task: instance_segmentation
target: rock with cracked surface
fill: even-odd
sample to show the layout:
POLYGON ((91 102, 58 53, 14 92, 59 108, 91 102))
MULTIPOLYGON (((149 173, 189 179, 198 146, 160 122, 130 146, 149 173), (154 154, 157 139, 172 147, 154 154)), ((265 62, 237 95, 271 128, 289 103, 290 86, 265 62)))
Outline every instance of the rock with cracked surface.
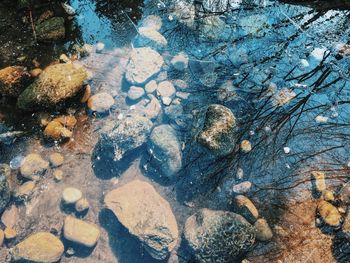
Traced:
POLYGON ((18 261, 20 260, 24 261, 37 262, 58 262, 64 252, 64 248, 63 244, 57 237, 50 233, 44 232, 39 232, 34 234, 33 234, 15 246, 11 251, 14 260, 18 261))
POLYGON ((114 160, 121 160, 126 154, 139 147, 143 145, 147 140, 153 124, 148 118, 142 116, 136 115, 132 115, 120 120, 118 120, 112 130, 104 133, 101 136, 99 142, 102 146, 108 146, 113 148, 114 160))
POLYGON ((159 72, 164 62, 163 57, 159 53, 152 49, 148 47, 144 47, 142 48, 135 48, 132 52, 128 64, 126 68, 126 72, 125 76, 128 82, 132 84, 139 85, 144 83, 148 80, 153 76, 159 72))
POLYGON ((199 212, 189 217, 186 221, 184 233, 185 238, 188 244, 198 261, 203 263, 210 262, 231 263, 242 254, 248 251, 253 245, 255 241, 255 228, 241 216, 232 212, 224 211, 217 211, 206 209, 201 209, 199 212))
POLYGON ((161 260, 166 258, 176 245, 179 237, 177 223, 169 203, 159 195, 151 184, 137 180, 135 180, 108 193, 105 198, 105 203, 109 209, 113 211, 121 224, 128 229, 128 231, 139 239, 153 258, 161 260))
POLYGON ((234 115, 230 109, 224 106, 216 104, 212 104, 207 107, 199 116, 199 121, 198 125, 200 130, 197 136, 197 141, 202 145, 208 149, 215 154, 220 156, 224 156, 232 152, 235 146, 236 139, 234 133, 236 125, 236 119, 234 115))

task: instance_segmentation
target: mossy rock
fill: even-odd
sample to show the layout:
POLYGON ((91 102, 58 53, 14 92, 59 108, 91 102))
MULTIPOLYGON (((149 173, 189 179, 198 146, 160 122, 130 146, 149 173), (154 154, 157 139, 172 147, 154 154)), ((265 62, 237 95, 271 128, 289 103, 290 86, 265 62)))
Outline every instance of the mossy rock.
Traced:
POLYGON ((35 27, 38 41, 47 42, 58 41, 56 40, 64 39, 66 34, 64 18, 60 17, 54 17, 39 23, 37 23, 35 27))
POLYGON ((25 110, 33 110, 39 108, 51 108, 64 101, 77 95, 82 88, 87 76, 85 69, 76 67, 72 64, 57 64, 48 67, 43 71, 34 83, 24 90, 19 97, 17 103, 18 108, 25 110))
POLYGON ((241 216, 232 212, 222 211, 217 211, 206 209, 202 209, 195 214, 191 216, 186 220, 184 236, 197 261, 195 262, 208 263, 214 262, 221 263, 229 263, 236 262, 235 260, 250 249, 254 244, 256 235, 255 228, 241 216))

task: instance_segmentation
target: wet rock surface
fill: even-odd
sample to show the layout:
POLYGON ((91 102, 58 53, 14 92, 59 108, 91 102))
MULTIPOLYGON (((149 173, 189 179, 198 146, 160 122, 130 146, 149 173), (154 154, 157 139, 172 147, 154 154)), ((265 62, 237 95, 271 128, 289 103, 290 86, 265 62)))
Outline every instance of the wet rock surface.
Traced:
POLYGON ((179 235, 177 223, 175 217, 169 204, 166 200, 162 198, 150 184, 137 180, 135 180, 108 193, 105 198, 105 203, 109 209, 111 209, 118 219, 121 224, 126 227, 131 234, 136 236, 143 244, 147 252, 156 259, 165 259, 177 244, 179 235))
POLYGON ((236 124, 236 120, 231 110, 221 105, 211 105, 204 111, 204 115, 200 121, 201 129, 197 137, 198 142, 210 150, 214 153, 220 155, 226 155, 233 151, 235 144, 234 130, 236 124))
POLYGON ((49 166, 49 162, 45 161, 39 154, 33 153, 28 155, 27 155, 24 159, 23 163, 20 168, 21 175, 29 179, 35 180, 38 176, 42 175, 49 166))
POLYGON ((18 99, 17 105, 20 109, 27 110, 32 110, 38 108, 52 107, 65 100, 74 97, 83 88, 83 84, 87 77, 86 72, 83 68, 79 68, 71 64, 58 64, 47 67, 40 75, 36 81, 23 91, 18 99))
POLYGON ((135 48, 131 53, 129 62, 126 69, 126 79, 132 84, 142 84, 159 72, 164 62, 163 58, 159 53, 152 49, 148 47, 141 48, 135 48))
POLYGON ((255 241, 255 232, 254 227, 247 222, 242 216, 231 212, 219 211, 215 211, 207 209, 203 209, 193 215, 186 220, 185 230, 184 234, 189 246, 193 251, 197 260, 200 262, 231 262, 236 259, 240 255, 248 251, 253 245, 255 241))
POLYGON ((78 243, 79 244, 87 247, 91 247, 95 246, 100 236, 100 232, 99 228, 95 225, 73 217, 71 216, 67 216, 64 222, 64 236, 67 240, 78 243))
POLYGON ((150 138, 148 145, 148 151, 152 157, 151 161, 155 166, 159 168, 162 173, 163 174, 170 179, 177 173, 179 172, 182 166, 182 157, 181 148, 180 144, 176 135, 176 131, 169 125, 162 125, 154 128, 151 133, 150 138))
POLYGON ((64 248, 63 244, 57 237, 50 233, 43 232, 39 232, 30 236, 21 242, 12 249, 12 255, 15 260, 23 260, 31 262, 58 262, 64 252, 64 248))
POLYGON ((115 126, 109 131, 101 135, 100 142, 101 146, 106 145, 109 147, 112 146, 112 154, 116 160, 120 160, 128 153, 143 145, 147 140, 152 128, 153 124, 148 118, 136 115, 131 115, 133 116, 128 116, 121 120, 116 122, 115 126))

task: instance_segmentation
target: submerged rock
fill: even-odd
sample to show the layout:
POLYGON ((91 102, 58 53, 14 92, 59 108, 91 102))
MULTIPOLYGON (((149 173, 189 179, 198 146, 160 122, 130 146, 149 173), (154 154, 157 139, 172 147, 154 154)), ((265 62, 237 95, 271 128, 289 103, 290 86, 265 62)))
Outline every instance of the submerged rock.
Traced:
POLYGON ((141 25, 144 27, 151 28, 158 31, 161 29, 162 25, 162 21, 161 17, 154 15, 150 15, 146 17, 143 20, 141 25))
POLYGON ((161 260, 166 258, 176 245, 178 240, 178 229, 176 220, 169 203, 158 194, 151 184, 137 180, 131 182, 108 193, 105 198, 105 203, 109 209, 111 209, 118 219, 120 223, 126 227, 130 233, 139 239, 153 258, 161 260))
POLYGON ((53 167, 57 167, 62 165, 64 161, 64 156, 62 154, 58 153, 51 153, 49 156, 49 160, 52 166, 53 167))
POLYGON ((8 179, 3 172, 4 170, 2 169, 6 169, 2 164, 0 168, 0 205, 0 212, 4 210, 9 202, 11 197, 11 194, 9 186, 8 179))
POLYGON ((162 109, 160 104, 158 100, 155 96, 151 95, 148 95, 151 100, 150 101, 145 107, 145 111, 144 112, 146 117, 151 118, 149 119, 154 119, 158 117, 161 112, 162 109))
POLYGON ((145 89, 146 93, 154 93, 152 92, 156 91, 157 87, 158 86, 156 81, 154 80, 152 80, 145 85, 145 89))
POLYGON ((76 211, 80 213, 88 210, 90 206, 88 200, 86 198, 82 198, 76 202, 75 207, 76 211))
POLYGON ((37 23, 35 27, 38 41, 49 42, 55 41, 57 40, 64 39, 66 34, 65 27, 65 23, 64 18, 60 17, 53 17, 49 19, 41 22, 42 23, 37 23))
POLYGON ((24 67, 18 66, 11 66, 0 70, 0 94, 4 96, 17 97, 20 95, 20 94, 25 88, 28 83, 29 77, 30 79, 30 74, 28 73, 24 67))
POLYGON ((255 228, 250 224, 241 216, 232 212, 222 211, 215 211, 207 209, 201 209, 201 210, 187 219, 185 226, 184 235, 198 262, 225 262, 229 263, 234 262, 237 257, 246 252, 251 248, 255 241, 255 228))
POLYGON ((64 139, 72 137, 73 133, 58 121, 53 121, 49 122, 44 131, 44 135, 48 138, 50 138, 54 140, 57 140, 64 139))
POLYGON ((148 145, 148 151, 151 155, 153 157, 152 161, 162 172, 165 176, 169 178, 178 172, 179 172, 182 166, 182 158, 181 147, 179 142, 177 138, 175 130, 169 125, 162 125, 155 127, 152 131, 148 145))
POLYGON ((74 204, 79 201, 82 197, 82 193, 79 189, 72 187, 69 187, 65 188, 62 195, 62 199, 65 205, 66 204, 74 204))
POLYGON ((145 93, 145 90, 143 88, 134 86, 131 86, 128 92, 128 93, 127 97, 131 100, 137 100, 141 98, 145 93))
POLYGON ((114 99, 110 94, 103 92, 101 92, 90 97, 87 102, 88 107, 93 111, 95 111, 101 113, 108 111, 114 104, 115 103, 114 99))
POLYGON ((272 239, 273 235, 272 231, 268 224, 266 220, 262 218, 261 218, 257 220, 254 225, 256 229, 256 239, 260 241, 267 241, 271 239, 272 239))
POLYGON ((221 105, 211 104, 205 111, 199 119, 199 126, 202 127, 200 131, 197 136, 198 142, 216 154, 222 156, 226 155, 232 152, 235 146, 235 141, 234 131, 236 124, 236 119, 234 115, 231 110, 224 106, 221 105))
POLYGON ((237 195, 234 200, 235 204, 235 207, 238 213, 240 214, 251 223, 255 223, 259 216, 259 213, 255 206, 250 199, 242 195, 237 195))
POLYGON ((36 185, 37 184, 33 181, 30 181, 26 182, 20 186, 18 188, 16 192, 15 196, 21 199, 28 198, 26 197, 30 196, 34 189, 36 185))
POLYGON ((53 121, 56 121, 62 124, 65 128, 72 129, 74 128, 77 123, 77 119, 73 116, 71 115, 67 115, 65 116, 61 116, 53 119, 53 121))
POLYGON ((39 176, 43 174, 49 166, 49 162, 45 161, 39 154, 30 154, 25 157, 25 158, 23 163, 20 168, 21 175, 26 178, 34 180, 39 176))
POLYGON ((10 250, 14 260, 18 261, 20 260, 34 262, 58 262, 64 252, 64 248, 63 244, 57 237, 50 233, 44 232, 38 232, 28 237, 28 238, 21 242, 12 249, 10 250))
POLYGON ((178 54, 172 58, 171 63, 176 70, 182 71, 186 69, 187 69, 188 65, 188 60, 189 62, 188 56, 184 53, 180 53, 178 54))
POLYGON ((67 216, 64 222, 64 237, 68 240, 90 248, 95 246, 100 236, 101 232, 97 225, 83 221, 84 220, 77 219, 71 216, 67 216))
POLYGON ((38 108, 50 108, 66 100, 75 96, 83 87, 84 82, 87 77, 86 71, 80 67, 79 68, 72 64, 57 64, 48 67, 43 71, 33 84, 32 84, 22 92, 18 99, 17 104, 18 107, 23 110, 32 110, 38 108))
POLYGON ((321 193, 326 190, 326 186, 325 175, 323 172, 316 171, 312 171, 311 175, 315 190, 317 193, 321 193))
POLYGON ((163 58, 159 53, 152 49, 148 47, 141 48, 134 48, 131 54, 130 59, 126 68, 126 73, 125 78, 132 84, 141 84, 145 82, 153 76, 159 72, 164 62, 163 58))
POLYGON ((318 203, 317 210, 318 212, 323 221, 327 224, 331 226, 335 226, 335 227, 340 225, 342 217, 337 208, 328 202, 323 200, 322 200, 318 203))
POLYGON ((157 91, 161 97, 168 97, 170 98, 175 96, 176 90, 173 85, 170 81, 164 81, 160 83, 159 82, 157 89, 157 91))
POLYGON ((120 160, 129 152, 141 146, 145 143, 148 138, 150 132, 153 125, 152 123, 148 118, 137 115, 131 115, 117 122, 114 128, 109 132, 101 134, 100 143, 104 145, 112 146, 114 151, 114 157, 116 160, 120 160))
POLYGON ((167 46, 168 43, 164 36, 154 29, 150 27, 141 27, 138 29, 139 35, 136 37, 134 45, 137 47, 147 47, 145 46, 151 47, 158 50, 158 49, 162 49, 167 46))

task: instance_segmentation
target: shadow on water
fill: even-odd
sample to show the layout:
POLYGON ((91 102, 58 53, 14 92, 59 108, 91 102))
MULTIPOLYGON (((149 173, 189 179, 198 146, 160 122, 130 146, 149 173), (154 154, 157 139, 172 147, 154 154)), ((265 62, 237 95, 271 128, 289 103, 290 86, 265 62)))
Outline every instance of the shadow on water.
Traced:
POLYGON ((168 260, 157 260, 153 259, 143 247, 139 240, 136 237, 132 236, 124 226, 122 226, 113 213, 113 212, 108 209, 102 209, 99 215, 99 220, 100 224, 108 233, 109 237, 110 245, 117 258, 119 263, 157 263, 155 262, 164 263, 168 260))

